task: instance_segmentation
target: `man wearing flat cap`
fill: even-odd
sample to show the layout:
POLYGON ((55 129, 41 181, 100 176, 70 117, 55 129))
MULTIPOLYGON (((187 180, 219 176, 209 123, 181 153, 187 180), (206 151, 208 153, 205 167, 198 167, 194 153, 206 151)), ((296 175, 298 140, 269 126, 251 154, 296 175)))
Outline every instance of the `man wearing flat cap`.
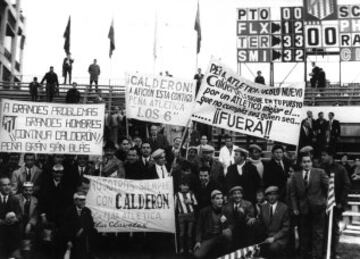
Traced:
POLYGON ((231 231, 232 240, 233 248, 234 250, 251 244, 251 238, 249 238, 251 234, 250 230, 251 226, 255 223, 255 211, 253 206, 250 202, 243 199, 243 188, 240 186, 233 186, 229 192, 230 202, 226 204, 223 208, 223 212, 228 222, 229 227, 231 231))
POLYGON ((94 225, 94 221, 91 212, 89 208, 85 207, 85 202, 86 198, 84 193, 78 192, 73 195, 74 205, 68 208, 64 216, 64 223, 62 227, 60 232, 65 244, 66 244, 67 249, 71 249, 71 259, 85 259, 92 258, 91 247, 90 242, 92 237, 96 232, 94 225))
POLYGON ((241 186, 243 189, 243 195, 245 200, 249 201, 253 204, 257 203, 256 202, 256 192, 260 185, 260 178, 257 171, 255 166, 250 163, 246 161, 248 155, 248 151, 242 148, 238 148, 234 150, 235 152, 234 158, 236 163, 228 167, 228 172, 225 177, 225 189, 228 193, 232 187, 237 186, 241 186))
POLYGON ((222 211, 224 201, 222 192, 216 189, 211 192, 211 205, 202 209, 199 215, 196 227, 196 243, 194 249, 194 254, 195 258, 206 258, 213 257, 217 254, 219 256, 229 252, 231 243, 231 231, 228 226, 227 220, 222 211))
POLYGON ((43 223, 51 223, 55 224, 55 227, 59 227, 63 219, 64 212, 72 203, 72 193, 71 186, 69 187, 64 180, 64 169, 63 165, 59 164, 55 164, 52 168, 51 174, 44 174, 42 180, 40 188, 39 203, 39 212, 43 223))
POLYGON ((105 153, 102 170, 101 172, 101 176, 105 177, 124 178, 125 178, 125 171, 124 167, 123 162, 116 157, 115 154, 116 149, 114 143, 110 142, 108 142, 104 148, 104 153, 105 153))
POLYGON ((282 202, 278 201, 279 194, 279 188, 276 186, 270 186, 264 191, 267 197, 268 203, 262 205, 260 214, 258 219, 262 230, 264 231, 264 235, 265 241, 261 248, 262 255, 271 258, 275 256, 279 256, 283 255, 289 238, 289 232, 290 224, 288 207, 282 202))
POLYGON ((206 167, 209 168, 210 176, 211 179, 217 184, 222 187, 224 182, 224 172, 223 165, 217 160, 213 159, 215 148, 212 146, 207 144, 203 146, 202 145, 200 164, 200 168, 206 167))
POLYGON ((166 162, 166 157, 165 150, 160 148, 156 150, 151 155, 154 161, 154 164, 150 167, 149 171, 149 175, 148 179, 161 179, 169 177, 169 173, 167 168, 166 166, 167 160, 166 162))

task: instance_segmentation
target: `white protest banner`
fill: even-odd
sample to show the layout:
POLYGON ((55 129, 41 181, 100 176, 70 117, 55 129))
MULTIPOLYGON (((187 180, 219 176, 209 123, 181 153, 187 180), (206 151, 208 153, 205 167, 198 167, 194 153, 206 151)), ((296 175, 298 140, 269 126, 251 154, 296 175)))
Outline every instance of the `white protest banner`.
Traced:
POLYGON ((192 117, 192 120, 233 131, 253 136, 272 140, 290 144, 297 145, 299 136, 304 94, 304 83, 299 83, 280 87, 271 87, 255 83, 240 76, 218 61, 211 60, 207 71, 203 79, 197 98, 192 117))
POLYGON ((100 232, 164 232, 175 233, 175 218, 174 205, 173 182, 172 177, 162 179, 148 180, 129 180, 117 178, 110 178, 90 176, 85 176, 90 179, 90 188, 86 198, 86 205, 92 212, 96 228, 100 232))
POLYGON ((190 118, 195 98, 195 81, 177 79, 172 77, 165 77, 137 74, 130 74, 128 78, 126 86, 126 114, 127 118, 131 118, 151 122, 182 126, 185 126, 190 118))
POLYGON ((36 102, 30 102, 2 99, 1 102, 1 107, 0 146, 0 152, 25 152, 40 153, 77 154, 102 155, 105 104, 93 104, 89 105, 79 104, 67 104, 36 102))

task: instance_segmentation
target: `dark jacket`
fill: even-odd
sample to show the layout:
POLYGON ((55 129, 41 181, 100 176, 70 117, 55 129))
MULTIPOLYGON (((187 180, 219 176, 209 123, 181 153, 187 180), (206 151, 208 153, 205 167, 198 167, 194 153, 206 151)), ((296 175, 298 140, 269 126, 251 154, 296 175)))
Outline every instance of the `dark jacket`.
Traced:
POLYGON ((66 103, 79 103, 80 101, 81 96, 79 91, 76 89, 72 88, 68 90, 66 96, 66 103))
POLYGON ((335 175, 335 200, 337 204, 341 204, 342 208, 342 210, 346 209, 347 205, 347 198, 351 185, 351 183, 347 172, 345 168, 341 165, 337 163, 332 163, 331 165, 327 165, 323 164, 322 167, 330 178, 330 173, 334 173, 335 175))
POLYGON ((301 214, 316 213, 325 210, 327 201, 327 196, 329 180, 327 175, 323 169, 313 168, 310 170, 309 183, 307 187, 303 178, 303 171, 296 171, 291 179, 291 185, 290 192, 291 202, 293 210, 298 210, 301 214))
POLYGON ((290 224, 288 207, 282 202, 278 201, 275 211, 271 219, 270 214, 270 203, 267 203, 261 206, 261 212, 259 216, 260 223, 265 231, 266 237, 274 237, 276 242, 284 246, 286 245, 289 239, 289 234, 290 224))
MULTIPOLYGON (((210 239, 217 236, 217 235, 221 234, 221 231, 226 228, 220 221, 215 222, 212 214, 214 210, 213 210, 212 206, 209 206, 204 208, 200 211, 196 227, 196 242, 202 242, 202 241, 210 239), (215 225, 220 225, 219 233, 212 233, 212 229, 213 230, 215 225)), ((217 213, 220 217, 224 214, 221 211, 217 213)))
POLYGON ((211 192, 216 189, 219 189, 219 187, 214 181, 210 180, 208 184, 204 188, 199 182, 198 184, 194 190, 195 196, 198 202, 198 208, 201 209, 205 207, 210 206, 211 202, 211 192))
POLYGON ((125 170, 125 178, 128 179, 139 180, 144 179, 145 175, 143 170, 142 169, 142 162, 140 161, 136 161, 135 163, 131 164, 127 162, 126 161, 124 166, 125 170))
POLYGON ((222 190, 224 187, 224 170, 223 166, 218 160, 212 159, 208 162, 201 158, 200 160, 200 164, 199 168, 205 167, 209 167, 210 169, 210 177, 222 190))
POLYGON ((339 121, 334 119, 332 123, 331 131, 330 128, 330 122, 328 122, 329 131, 330 135, 330 141, 331 139, 335 139, 339 137, 340 137, 341 133, 340 121, 339 123, 339 121))
POLYGON ((54 85, 59 86, 58 79, 58 77, 56 73, 54 72, 47 72, 43 78, 41 82, 41 84, 43 84, 45 80, 46 81, 48 85, 54 85))
POLYGON ((286 183, 289 176, 288 171, 289 173, 290 161, 286 159, 283 159, 284 170, 275 160, 276 159, 272 159, 267 163, 265 164, 263 181, 264 179, 264 187, 266 188, 270 186, 276 186, 280 189, 279 192, 281 200, 285 199, 286 189, 286 183))
POLYGON ((148 140, 150 144, 151 148, 153 152, 157 149, 162 148, 160 149, 168 150, 170 146, 168 141, 166 137, 164 135, 160 134, 159 133, 155 139, 151 138, 153 137, 148 138, 148 140))
POLYGON ((231 188, 238 185, 242 186, 244 199, 249 201, 255 204, 256 200, 256 192, 258 188, 259 188, 261 184, 261 180, 257 171, 256 167, 249 163, 250 162, 245 162, 245 164, 242 168, 242 175, 239 175, 238 170, 236 164, 230 165, 227 170, 227 175, 226 173, 225 179, 224 192, 227 194, 231 188))

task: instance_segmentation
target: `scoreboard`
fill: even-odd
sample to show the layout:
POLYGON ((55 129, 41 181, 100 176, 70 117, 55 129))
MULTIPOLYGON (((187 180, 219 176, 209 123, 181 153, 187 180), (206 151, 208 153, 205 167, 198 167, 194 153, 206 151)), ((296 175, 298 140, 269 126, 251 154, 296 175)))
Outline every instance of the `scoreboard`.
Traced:
POLYGON ((237 9, 236 33, 237 37, 237 59, 238 63, 247 62, 304 62, 305 52, 314 49, 332 50, 339 49, 341 61, 360 61, 360 5, 340 5, 324 20, 308 19, 303 7, 281 7, 279 12, 272 15, 270 7, 256 8, 241 8, 237 9))

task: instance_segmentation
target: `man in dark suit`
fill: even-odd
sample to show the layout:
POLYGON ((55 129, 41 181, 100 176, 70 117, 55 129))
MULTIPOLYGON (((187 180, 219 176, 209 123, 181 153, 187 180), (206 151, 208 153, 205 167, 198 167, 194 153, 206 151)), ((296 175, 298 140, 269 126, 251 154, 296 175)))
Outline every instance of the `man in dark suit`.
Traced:
POLYGON ((263 256, 268 256, 268 257, 284 255, 284 251, 287 245, 289 237, 289 232, 290 224, 288 207, 283 202, 278 201, 279 193, 278 195, 279 188, 276 186, 270 186, 264 191, 267 196, 268 203, 261 205, 261 212, 259 216, 259 221, 262 228, 265 232, 265 244, 261 248, 261 252, 263 256))
POLYGON ((75 60, 71 58, 71 54, 69 52, 65 58, 64 58, 62 66, 62 74, 64 78, 64 84, 66 84, 67 78, 67 74, 69 77, 69 84, 71 84, 72 78, 72 65, 74 61, 75 60))
POLYGON ((94 221, 91 212, 89 208, 85 207, 85 202, 86 196, 82 193, 79 192, 74 194, 74 205, 68 208, 64 216, 64 223, 61 228, 61 234, 66 244, 68 249, 71 249, 71 259, 85 259, 92 258, 92 253, 90 249, 91 247, 90 242, 92 237, 96 232, 94 225, 94 221))
POLYGON ((259 175, 255 166, 250 163, 246 161, 248 155, 248 151, 242 148, 238 148, 234 150, 234 158, 235 164, 229 166, 225 178, 224 190, 227 192, 234 186, 241 186, 243 189, 243 193, 244 199, 249 201, 253 204, 257 203, 256 202, 256 192, 260 186, 261 181, 259 175))
POLYGON ((43 84, 45 80, 46 82, 46 90, 47 100, 48 102, 52 102, 53 98, 54 95, 59 92, 59 86, 58 77, 56 73, 54 72, 54 68, 52 65, 50 68, 50 71, 46 73, 42 80, 40 84, 43 84))
POLYGON ((75 82, 72 83, 72 88, 67 91, 65 101, 66 99, 66 103, 70 103, 75 104, 79 103, 81 98, 81 95, 78 89, 77 88, 77 83, 75 82))
POLYGON ((164 135, 160 134, 159 131, 158 126, 154 125, 153 124, 150 128, 150 136, 148 140, 148 141, 150 144, 152 150, 155 150, 160 148, 166 150, 168 150, 170 145, 167 139, 164 135))
POLYGON ((306 153, 301 155, 300 160, 301 170, 295 172, 292 177, 290 190, 291 204, 294 215, 299 216, 299 230, 301 254, 303 258, 312 258, 317 259, 322 258, 324 233, 325 213, 327 201, 328 181, 328 177, 323 169, 312 168, 312 161, 310 155, 306 153))
POLYGON ((146 180, 147 179, 161 179, 166 178, 170 176, 169 171, 169 170, 166 165, 167 165, 165 150, 161 149, 157 149, 151 155, 154 162, 154 164, 150 166, 146 180))
POLYGON ((316 64, 315 62, 312 62, 312 67, 313 67, 312 71, 309 75, 311 76, 310 83, 311 83, 311 87, 313 88, 317 87, 318 81, 318 80, 320 69, 316 64))
POLYGON ((201 147, 200 167, 206 167, 210 169, 209 174, 210 172, 210 178, 221 188, 223 188, 224 180, 224 169, 222 164, 217 160, 213 158, 215 150, 213 146, 206 144, 201 147))
POLYGON ((231 239, 231 231, 228 226, 226 222, 226 218, 222 212, 223 202, 224 202, 222 193, 218 190, 214 190, 211 194, 211 205, 204 208, 200 211, 196 228, 196 243, 194 247, 194 254, 195 258, 208 258, 215 257, 218 253, 218 256, 222 255, 229 251, 231 243, 229 242, 231 239))
POLYGON ((315 142, 314 143, 315 137, 314 132, 310 127, 309 121, 305 120, 303 120, 301 124, 300 133, 299 144, 299 148, 301 148, 305 146, 314 146, 315 142))
POLYGON ((288 177, 288 173, 290 165, 290 161, 287 160, 284 156, 284 147, 281 145, 275 144, 272 149, 272 159, 265 165, 264 176, 264 184, 265 188, 272 186, 277 186, 279 189, 280 200, 283 201, 285 200, 286 192, 286 184, 288 177))
POLYGON ((0 179, 0 257, 3 256, 6 258, 13 257, 20 258, 20 253, 21 231, 20 226, 21 220, 21 211, 20 206, 18 201, 11 193, 11 183, 9 178, 5 176, 1 176, 0 179))
POLYGON ((223 213, 226 218, 229 227, 231 231, 231 235, 233 248, 235 250, 239 248, 251 245, 253 240, 249 237, 252 237, 251 226, 256 222, 255 215, 255 211, 253 206, 250 202, 243 199, 243 188, 240 186, 235 186, 230 189, 229 194, 230 198, 230 202, 226 204, 223 208, 223 213))
POLYGON ((198 206, 199 210, 200 210, 205 207, 210 206, 211 202, 211 192, 216 189, 220 189, 219 188, 214 181, 210 179, 210 175, 209 168, 203 167, 205 168, 200 168, 199 173, 199 181, 198 186, 194 189, 195 195, 196 198, 198 202, 198 206))
POLYGON ((153 161, 151 157, 152 150, 149 142, 148 141, 144 141, 141 145, 141 154, 139 159, 139 163, 141 175, 141 179, 151 179, 152 176, 148 175, 151 173, 149 171, 151 166, 153 165, 153 161))
POLYGON ((347 198, 351 185, 350 179, 346 170, 343 166, 338 163, 334 162, 334 158, 335 152, 330 148, 321 151, 322 155, 321 157, 322 163, 322 167, 330 178, 330 173, 334 173, 335 191, 335 199, 336 205, 334 209, 333 216, 333 222, 331 250, 331 254, 335 257, 337 253, 337 247, 339 242, 340 232, 339 227, 339 223, 342 218, 342 214, 347 206, 347 198))
POLYGON ((318 118, 315 122, 315 133, 316 137, 315 154, 316 157, 320 157, 321 150, 325 149, 327 143, 328 127, 328 121, 324 118, 324 114, 323 112, 319 112, 318 114, 318 118))
POLYGON ((143 179, 143 173, 141 170, 141 161, 139 161, 137 151, 135 148, 130 148, 127 155, 124 166, 125 170, 125 178, 128 179, 138 180, 143 179))
POLYGON ((89 165, 89 156, 87 155, 78 155, 74 164, 69 171, 67 175, 65 175, 66 180, 68 185, 72 185, 68 187, 71 188, 72 192, 75 192, 76 188, 80 186, 82 181, 82 178, 86 175, 94 175, 94 169, 93 167, 89 165))
POLYGON ((341 130, 340 123, 338 120, 334 119, 334 115, 335 116, 333 112, 329 112, 328 116, 329 120, 328 125, 328 144, 329 146, 334 152, 337 151, 337 144, 339 140, 341 134, 341 130))

